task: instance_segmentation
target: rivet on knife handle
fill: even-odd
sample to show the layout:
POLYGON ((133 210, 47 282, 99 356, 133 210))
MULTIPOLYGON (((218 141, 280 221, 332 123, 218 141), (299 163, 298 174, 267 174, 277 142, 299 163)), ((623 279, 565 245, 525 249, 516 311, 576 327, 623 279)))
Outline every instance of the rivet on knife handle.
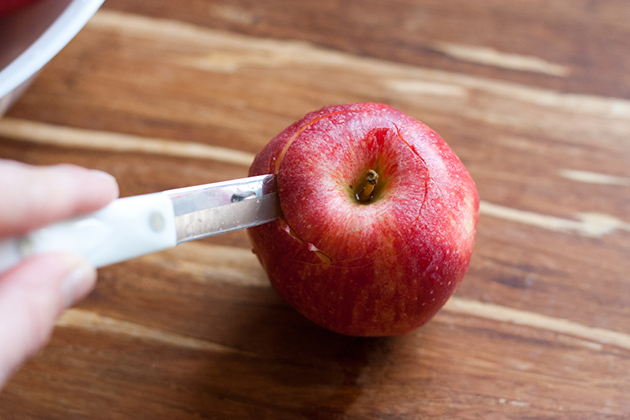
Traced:
POLYGON ((49 252, 70 252, 82 255, 96 267, 100 267, 176 246, 176 233, 171 199, 165 193, 157 193, 119 199, 97 212, 84 216, 59 222, 31 232, 24 237, 11 239, 0 242, 0 272, 4 271, 21 260, 31 255, 49 252))

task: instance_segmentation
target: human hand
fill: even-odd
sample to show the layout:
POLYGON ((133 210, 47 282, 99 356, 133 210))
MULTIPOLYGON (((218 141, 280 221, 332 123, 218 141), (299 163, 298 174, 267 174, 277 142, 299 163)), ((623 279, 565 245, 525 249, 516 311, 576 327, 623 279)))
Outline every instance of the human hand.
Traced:
MULTIPOLYGON (((96 279, 96 270, 81 256, 65 253, 55 253, 29 257, 0 275, 0 387, 4 384, 13 371, 29 357, 38 351, 47 341, 53 329, 55 320, 62 311, 87 295, 93 289, 96 279)), ((118 187, 114 178, 107 174, 70 165, 36 167, 12 161, 0 159, 0 239, 22 235, 32 230, 59 220, 98 210, 118 196, 118 187)))

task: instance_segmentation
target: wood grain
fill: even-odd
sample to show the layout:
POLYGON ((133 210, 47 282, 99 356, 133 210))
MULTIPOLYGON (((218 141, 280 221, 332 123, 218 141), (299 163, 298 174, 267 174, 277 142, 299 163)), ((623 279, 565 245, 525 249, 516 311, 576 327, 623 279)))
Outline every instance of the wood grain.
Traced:
POLYGON ((431 0, 419 2, 412 0, 397 0, 393 3, 376 0, 352 1, 323 0, 316 2, 304 2, 297 0, 274 0, 263 2, 252 0, 190 0, 184 8, 166 0, 150 2, 129 2, 122 0, 107 0, 106 8, 156 17, 165 17, 198 25, 263 37, 304 41, 361 56, 375 57, 390 61, 484 76, 565 91, 626 97, 630 94, 630 81, 625 71, 629 66, 629 25, 626 18, 627 5, 623 0, 577 1, 560 0, 520 2, 516 4, 509 0, 495 0, 471 2, 464 0, 449 1, 431 0), (489 55, 488 50, 495 54, 525 57, 563 69, 559 75, 506 66, 504 59, 494 63, 484 63, 474 57, 489 55), (457 54, 450 44, 469 53, 457 54))
POLYGON ((0 123, 0 157, 38 164, 69 162, 108 171, 118 178, 123 196, 246 176, 250 160, 275 134, 307 112, 329 104, 359 101, 386 102, 428 124, 442 135, 472 173, 483 204, 471 269, 455 296, 431 322, 412 334, 396 338, 359 339, 328 333, 303 318, 276 296, 240 231, 101 269, 97 288, 82 304, 61 316, 51 343, 14 376, 0 395, 0 418, 36 419, 101 418, 318 419, 555 419, 559 418, 622 419, 630 416, 630 277, 630 104, 628 3, 620 1, 424 1, 217 1, 108 0, 82 32, 47 66, 30 89, 0 123))

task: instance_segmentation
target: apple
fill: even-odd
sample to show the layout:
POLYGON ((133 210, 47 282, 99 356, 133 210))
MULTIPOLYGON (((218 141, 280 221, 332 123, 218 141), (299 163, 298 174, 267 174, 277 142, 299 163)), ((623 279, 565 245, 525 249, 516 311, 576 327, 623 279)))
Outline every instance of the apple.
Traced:
POLYGON ((27 7, 36 2, 41 0, 0 0, 0 16, 5 16, 16 12, 27 7))
POLYGON ((405 334, 421 326, 434 316, 453 293, 468 270, 475 238, 479 203, 476 187, 466 168, 439 135, 422 123, 389 106, 375 103, 356 103, 328 107, 309 113, 270 141, 256 157, 248 175, 275 174, 282 216, 276 221, 247 230, 254 250, 275 289, 284 300, 312 321, 332 331, 353 336, 385 336, 405 334))

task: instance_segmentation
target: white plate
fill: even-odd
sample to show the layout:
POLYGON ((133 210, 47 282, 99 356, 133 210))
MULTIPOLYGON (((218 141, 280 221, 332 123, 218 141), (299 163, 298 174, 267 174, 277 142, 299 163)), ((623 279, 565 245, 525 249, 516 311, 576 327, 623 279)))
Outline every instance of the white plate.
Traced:
POLYGON ((81 30, 102 4, 105 0, 43 0, 17 13, 8 16, 0 17, 0 89, 0 117, 4 114, 19 97, 42 68, 47 63, 81 30))

